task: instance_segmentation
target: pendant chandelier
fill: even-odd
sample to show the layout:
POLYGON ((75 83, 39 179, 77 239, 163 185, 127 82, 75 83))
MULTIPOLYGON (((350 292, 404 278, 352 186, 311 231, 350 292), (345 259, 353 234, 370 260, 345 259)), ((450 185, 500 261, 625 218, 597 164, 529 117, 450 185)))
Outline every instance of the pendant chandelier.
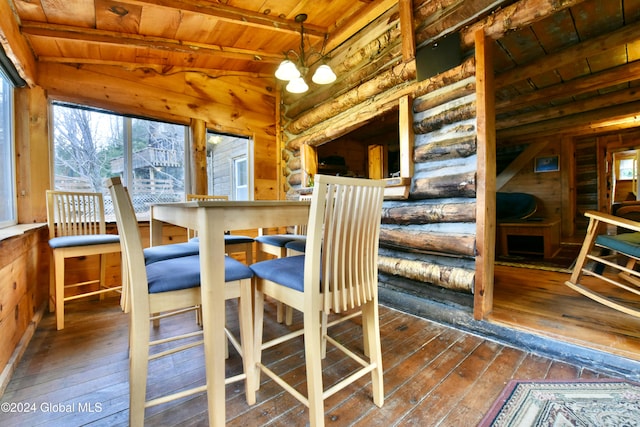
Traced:
MULTIPOLYGON (((309 70, 308 60, 315 55, 320 57, 323 62, 325 57, 320 53, 312 49, 306 54, 304 48, 304 23, 307 18, 307 14, 300 14, 295 17, 295 21, 301 24, 300 37, 300 54, 293 50, 285 51, 285 60, 281 62, 275 73, 276 78, 289 82, 286 86, 286 90, 291 93, 304 93, 310 88, 304 78, 309 70)), ((336 80, 336 75, 328 64, 323 63, 315 71, 312 78, 313 82, 320 85, 329 84, 336 80)))

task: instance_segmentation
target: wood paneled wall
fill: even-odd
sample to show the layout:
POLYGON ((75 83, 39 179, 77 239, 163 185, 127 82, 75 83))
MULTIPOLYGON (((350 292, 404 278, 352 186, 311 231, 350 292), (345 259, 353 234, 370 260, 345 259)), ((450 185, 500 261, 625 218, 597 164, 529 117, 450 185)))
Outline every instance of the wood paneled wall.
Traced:
MULTIPOLYGON (((193 122, 203 121, 207 129, 224 133, 250 137, 254 139, 255 199, 274 199, 278 197, 276 190, 278 173, 275 134, 275 111, 276 97, 273 79, 252 78, 247 76, 220 76, 188 71, 160 73, 154 70, 136 69, 127 69, 123 67, 102 65, 85 65, 78 67, 66 64, 40 63, 38 85, 46 92, 48 100, 57 100, 102 108, 119 113, 151 118, 189 126, 193 122)), ((198 182, 197 176, 193 181, 198 182)))
MULTIPOLYGON (((38 311, 45 306, 48 296, 49 274, 48 231, 46 227, 39 227, 28 231, 22 234, 0 241, 0 395, 4 389, 15 367, 16 360, 11 360, 16 348, 23 337, 29 338, 35 329, 36 323, 34 319, 38 311)), ((22 343, 25 347, 28 339, 22 343)))
MULTIPOLYGON (((561 179, 562 170, 555 172, 542 172, 538 173, 534 172, 535 157, 525 164, 522 168, 500 191, 507 192, 524 192, 534 195, 538 201, 538 209, 534 215, 545 218, 560 218, 562 214, 562 207, 563 207, 561 179)), ((551 145, 538 154, 538 157, 542 157, 560 155, 559 145, 551 145)))

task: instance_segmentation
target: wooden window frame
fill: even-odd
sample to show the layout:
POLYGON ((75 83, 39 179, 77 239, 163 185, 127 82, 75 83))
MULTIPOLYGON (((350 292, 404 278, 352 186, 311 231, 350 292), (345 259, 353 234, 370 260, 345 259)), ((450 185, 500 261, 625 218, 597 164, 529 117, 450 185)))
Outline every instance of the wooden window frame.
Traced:
MULTIPOLYGON (((385 199, 392 200, 402 200, 408 198, 414 169, 413 156, 414 140, 413 123, 412 100, 410 96, 406 95, 399 99, 398 106, 399 143, 400 157, 400 177, 384 178, 386 182, 385 195, 385 199)), ((302 175, 301 184, 303 188, 312 186, 312 176, 318 172, 317 150, 315 146, 304 144, 300 150, 302 175)), ((380 162, 384 161, 384 156, 380 156, 378 160, 380 162)), ((380 171, 384 169, 383 165, 379 164, 380 171)))

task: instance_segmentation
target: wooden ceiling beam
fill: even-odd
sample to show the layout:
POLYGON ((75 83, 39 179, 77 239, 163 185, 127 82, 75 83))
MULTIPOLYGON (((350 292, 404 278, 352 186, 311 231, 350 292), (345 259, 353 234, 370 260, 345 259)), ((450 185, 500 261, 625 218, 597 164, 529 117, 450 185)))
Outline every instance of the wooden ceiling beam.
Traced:
POLYGON ((486 37, 496 40, 502 38, 505 33, 517 30, 528 25, 546 18, 560 11, 574 6, 581 3, 586 0, 521 0, 496 12, 464 29, 461 34, 461 45, 466 48, 473 46, 475 31, 480 28, 484 29, 486 37))
POLYGON ((123 61, 113 61, 97 59, 79 58, 67 58, 47 56, 40 56, 37 61, 40 63, 76 64, 110 66, 115 66, 127 70, 153 70, 159 74, 164 75, 170 75, 182 72, 197 72, 205 74, 212 77, 231 76, 242 76, 260 78, 273 78, 273 73, 260 73, 244 71, 236 71, 224 69, 218 69, 189 67, 157 64, 155 63, 138 63, 123 61))
POLYGON ((514 97, 496 102, 496 110, 498 114, 523 108, 539 104, 548 104, 555 99, 578 95, 628 82, 637 79, 640 74, 640 60, 593 74, 578 78, 514 97))
POLYGON ((498 130, 510 128, 537 122, 566 117, 590 111, 594 111, 613 106, 627 103, 631 100, 637 99, 640 88, 636 87, 634 88, 624 89, 594 97, 582 100, 560 105, 528 113, 520 114, 503 118, 498 118, 499 123, 496 127, 498 130))
MULTIPOLYGON (((350 38, 391 8, 396 6, 399 0, 379 0, 370 3, 357 14, 351 17, 334 28, 328 28, 329 36, 324 51, 329 52, 337 47, 350 38)), ((305 24, 305 33, 307 28, 305 24)))
POLYGON ((564 49, 545 56, 521 66, 500 74, 496 75, 496 88, 500 89, 515 83, 558 68, 562 66, 581 61, 588 57, 603 53, 609 50, 635 41, 640 40, 640 22, 636 22, 625 26, 617 30, 595 37, 584 42, 569 46, 564 49))
POLYGON ((0 14, 3 18, 0 21, 0 43, 8 57, 9 57, 21 76, 27 83, 31 87, 33 87, 37 78, 37 74, 36 59, 26 41, 20 33, 19 26, 9 2, 0 2, 0 14))
MULTIPOLYGON (((415 37, 418 44, 417 48, 419 49, 433 41, 466 27, 471 23, 476 21, 479 17, 499 8, 499 7, 508 0, 440 0, 436 1, 431 1, 422 7, 418 13, 421 13, 418 20, 422 25, 417 29, 415 37)), ((472 34, 472 44, 464 47, 466 49, 474 47, 472 34)))
POLYGON ((109 44, 116 45, 141 47, 189 54, 198 53, 205 53, 220 56, 231 59, 251 60, 278 63, 282 60, 282 52, 273 53, 257 50, 240 49, 223 46, 183 41, 179 40, 118 32, 53 24, 45 24, 37 22, 26 21, 22 23, 21 30, 24 35, 38 36, 64 40, 76 40, 85 43, 109 44))
MULTIPOLYGON (((228 22, 235 23, 246 26, 257 27, 282 32, 299 34, 300 30, 300 24, 294 21, 268 15, 261 13, 233 7, 216 2, 205 2, 200 0, 121 0, 122 3, 144 6, 158 6, 195 13, 207 15, 228 22)), ((320 26, 304 23, 305 36, 307 35, 319 38, 324 38, 328 32, 328 29, 320 26)))
MULTIPOLYGON (((530 141, 533 134, 536 139, 543 137, 551 137, 557 140, 563 135, 579 135, 603 133, 636 127, 640 126, 640 101, 635 101, 600 109, 524 125, 500 130, 497 131, 497 139, 500 141, 500 145, 513 144, 524 141, 530 141)), ((498 127, 501 121, 497 121, 498 127)))

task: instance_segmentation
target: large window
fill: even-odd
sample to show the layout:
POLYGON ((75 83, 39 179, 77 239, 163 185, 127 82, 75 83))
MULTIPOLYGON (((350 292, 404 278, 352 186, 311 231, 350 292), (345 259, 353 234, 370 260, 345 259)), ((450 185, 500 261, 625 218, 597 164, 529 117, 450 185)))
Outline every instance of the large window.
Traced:
POLYGON ((105 178, 112 176, 121 176, 130 193, 138 219, 149 219, 149 206, 154 203, 183 201, 185 193, 185 176, 187 128, 183 126, 136 118, 126 117, 76 106, 53 104, 54 170, 55 188, 60 190, 104 192, 105 196, 105 208, 108 219, 114 219, 110 198, 104 183, 105 178))
POLYGON ((15 179, 13 135, 13 89, 8 80, 2 72, 0 72, 0 201, 0 228, 13 225, 17 222, 15 188, 15 179))

